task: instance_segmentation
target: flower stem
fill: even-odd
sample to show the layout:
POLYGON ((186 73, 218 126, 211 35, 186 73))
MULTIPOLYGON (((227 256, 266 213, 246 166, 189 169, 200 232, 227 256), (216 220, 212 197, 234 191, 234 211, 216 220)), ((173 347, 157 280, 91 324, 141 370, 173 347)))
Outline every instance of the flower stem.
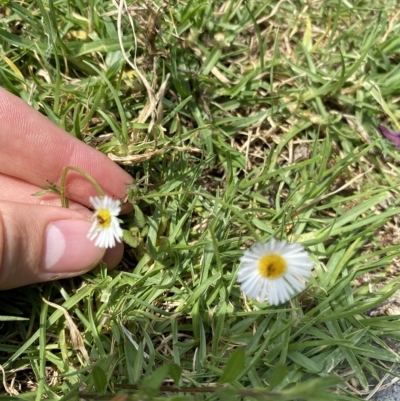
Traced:
POLYGON ((104 197, 104 193, 102 189, 95 179, 86 172, 78 167, 69 166, 64 169, 61 177, 60 192, 62 207, 68 208, 68 200, 65 195, 65 190, 66 186, 65 184, 67 173, 71 170, 76 172, 80 174, 85 177, 88 181, 92 183, 98 192, 101 199, 102 198, 104 197))

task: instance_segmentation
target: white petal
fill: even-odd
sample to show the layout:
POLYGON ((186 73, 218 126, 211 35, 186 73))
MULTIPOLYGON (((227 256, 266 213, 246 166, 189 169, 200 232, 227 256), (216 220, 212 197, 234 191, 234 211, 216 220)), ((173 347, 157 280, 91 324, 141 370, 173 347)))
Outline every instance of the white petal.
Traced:
POLYGON ((237 274, 239 282, 240 281, 242 281, 246 277, 253 274, 259 277, 259 274, 257 270, 255 270, 253 266, 242 266, 238 272, 237 274))
POLYGON ((278 305, 279 303, 279 299, 276 285, 269 285, 267 290, 268 292, 268 302, 272 305, 278 305))
POLYGON ((262 283, 262 282, 255 277, 250 280, 248 280, 244 281, 241 285, 241 290, 248 296, 255 299, 258 295, 260 287, 262 283))
POLYGON ((259 292, 258 297, 260 302, 265 302, 267 293, 268 293, 268 283, 265 279, 261 286, 259 292))
POLYGON ((304 290, 305 286, 306 285, 302 283, 295 277, 290 275, 286 275, 285 278, 297 292, 304 290))

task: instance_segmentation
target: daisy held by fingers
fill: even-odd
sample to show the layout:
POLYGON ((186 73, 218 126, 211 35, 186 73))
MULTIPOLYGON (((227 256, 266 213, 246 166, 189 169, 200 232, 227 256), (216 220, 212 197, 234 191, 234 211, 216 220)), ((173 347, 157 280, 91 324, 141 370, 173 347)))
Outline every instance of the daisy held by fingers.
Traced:
POLYGON ((115 246, 116 241, 121 242, 123 232, 117 217, 121 210, 120 200, 115 200, 105 195, 103 198, 95 197, 90 197, 89 199, 95 210, 93 217, 93 223, 87 237, 91 240, 95 240, 95 245, 102 248, 111 248, 115 246))
POLYGON ((273 238, 268 243, 257 243, 241 257, 241 266, 238 272, 238 280, 241 284, 241 290, 248 296, 263 302, 267 297, 270 304, 275 305, 286 302, 299 292, 305 289, 307 279, 311 276, 311 270, 313 265, 309 256, 302 245, 295 243, 289 244, 285 241, 278 241, 273 238))

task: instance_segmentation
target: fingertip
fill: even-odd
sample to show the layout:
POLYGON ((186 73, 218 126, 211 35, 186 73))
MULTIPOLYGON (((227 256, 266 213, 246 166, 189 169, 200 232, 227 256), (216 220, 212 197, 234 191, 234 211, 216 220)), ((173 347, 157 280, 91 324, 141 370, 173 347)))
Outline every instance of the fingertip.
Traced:
POLYGON ((98 264, 105 252, 103 249, 94 246, 93 242, 87 238, 87 234, 91 226, 91 222, 84 220, 74 220, 60 220, 50 223, 46 229, 44 249, 43 266, 45 271, 53 273, 68 273, 79 272, 89 270, 98 264))
POLYGON ((116 268, 122 259, 124 251, 124 247, 123 243, 117 243, 117 245, 113 248, 111 248, 107 249, 104 255, 103 260, 109 270, 116 268))
POLYGON ((128 213, 132 211, 133 209, 133 205, 131 203, 127 203, 123 205, 121 209, 121 213, 119 214, 123 215, 128 213))
MULTIPOLYGON (((82 218, 81 214, 75 211, 58 207, 31 205, 0 201, 0 290, 14 288, 30 284, 75 276, 85 273, 97 265, 104 256, 105 250, 97 247, 87 237, 92 223, 88 220, 82 218)), ((115 265, 120 254, 116 253, 109 263, 115 265)))

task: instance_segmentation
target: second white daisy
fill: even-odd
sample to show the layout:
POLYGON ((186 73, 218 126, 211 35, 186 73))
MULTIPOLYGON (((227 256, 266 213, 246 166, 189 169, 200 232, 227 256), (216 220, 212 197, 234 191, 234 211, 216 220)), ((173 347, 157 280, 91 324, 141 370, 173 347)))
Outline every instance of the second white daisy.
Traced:
POLYGON ((90 197, 89 199, 95 209, 93 217, 93 223, 88 234, 88 238, 91 240, 95 240, 95 246, 103 248, 111 248, 115 246, 116 241, 121 242, 123 232, 117 217, 121 210, 120 200, 115 200, 105 195, 103 198, 95 197, 90 197))
POLYGON ((241 257, 241 266, 238 271, 238 280, 241 284, 241 290, 248 296, 262 302, 268 297, 269 304, 276 305, 286 302, 299 292, 305 289, 307 279, 309 279, 313 265, 309 256, 302 245, 297 243, 288 244, 286 241, 278 241, 273 238, 268 243, 257 243, 241 257))

